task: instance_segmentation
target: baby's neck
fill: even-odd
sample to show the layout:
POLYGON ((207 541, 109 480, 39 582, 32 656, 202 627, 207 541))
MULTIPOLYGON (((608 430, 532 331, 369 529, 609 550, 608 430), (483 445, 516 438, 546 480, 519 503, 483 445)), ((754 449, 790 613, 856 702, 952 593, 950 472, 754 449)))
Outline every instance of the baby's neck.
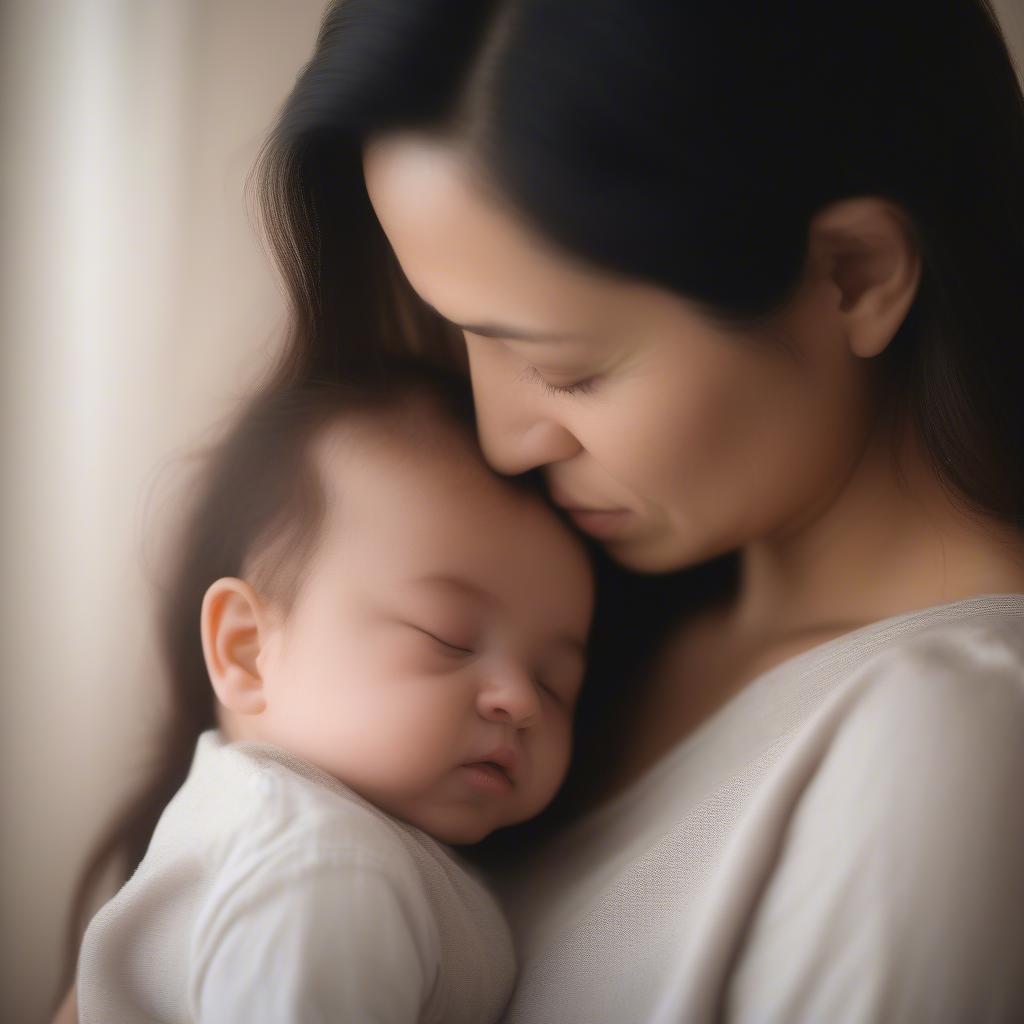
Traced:
POLYGON ((244 716, 238 715, 222 707, 218 707, 216 716, 218 733, 225 742, 252 741, 273 742, 265 733, 257 716, 248 715, 244 716))

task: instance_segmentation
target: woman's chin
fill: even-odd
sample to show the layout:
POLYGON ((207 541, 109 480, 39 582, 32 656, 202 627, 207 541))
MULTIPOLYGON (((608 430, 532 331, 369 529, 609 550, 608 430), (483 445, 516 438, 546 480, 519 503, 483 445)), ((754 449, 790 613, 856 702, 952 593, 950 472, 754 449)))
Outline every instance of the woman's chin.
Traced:
POLYGON ((610 558, 621 567, 641 575, 662 575, 684 570, 704 563, 733 549, 727 546, 702 545, 685 540, 666 531, 662 536, 649 537, 620 538, 603 542, 602 546, 610 558))

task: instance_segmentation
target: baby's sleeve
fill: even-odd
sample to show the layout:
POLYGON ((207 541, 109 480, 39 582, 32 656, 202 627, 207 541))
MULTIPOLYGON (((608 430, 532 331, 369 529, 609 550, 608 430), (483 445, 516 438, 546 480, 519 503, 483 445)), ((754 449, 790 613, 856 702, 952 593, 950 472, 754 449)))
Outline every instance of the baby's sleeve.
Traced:
POLYGON ((418 1020, 436 978, 440 943, 427 899, 416 879, 396 866, 375 861, 362 850, 349 848, 326 849, 295 844, 276 850, 272 860, 239 865, 219 879, 193 933, 189 995, 190 1012, 197 1024, 345 1024, 409 1024, 418 1020))

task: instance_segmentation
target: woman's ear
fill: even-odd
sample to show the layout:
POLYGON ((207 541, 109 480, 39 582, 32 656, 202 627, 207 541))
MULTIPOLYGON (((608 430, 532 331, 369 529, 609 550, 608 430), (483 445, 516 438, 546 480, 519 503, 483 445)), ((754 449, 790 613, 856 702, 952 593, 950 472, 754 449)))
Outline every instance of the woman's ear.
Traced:
POLYGON ((268 640, 271 627, 271 618, 261 598, 245 581, 226 576, 213 582, 205 593, 201 613, 201 634, 204 656, 212 686, 220 703, 227 709, 243 715, 259 714, 266 709, 266 696, 260 666, 260 654, 268 640))
POLYGON ((919 250, 909 218, 898 206, 878 197, 861 197, 836 201, 819 211, 812 220, 809 230, 809 263, 812 273, 828 282, 836 292, 835 312, 847 337, 850 351, 859 357, 869 358, 880 354, 893 338, 909 312, 918 288, 921 270, 919 250))

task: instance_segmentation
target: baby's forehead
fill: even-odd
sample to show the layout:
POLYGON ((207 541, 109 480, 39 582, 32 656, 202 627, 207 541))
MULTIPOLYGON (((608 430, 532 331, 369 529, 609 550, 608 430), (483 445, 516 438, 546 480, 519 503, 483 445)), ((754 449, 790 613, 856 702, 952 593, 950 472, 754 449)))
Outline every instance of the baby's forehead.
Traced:
POLYGON ((499 605, 516 615, 533 608, 529 614, 546 618, 581 629, 593 591, 593 572, 581 541, 534 489, 523 488, 490 470, 470 432, 436 414, 346 421, 324 435, 318 454, 327 505, 320 550, 327 574, 337 571, 354 587, 361 580, 403 593, 409 580, 441 576, 463 578, 498 595, 499 605))
POLYGON ((467 484, 471 482, 498 484, 501 480, 486 464, 473 436, 471 427, 458 422, 450 415, 437 408, 436 402, 417 396, 404 402, 383 408, 354 412, 325 426, 313 445, 314 456, 318 469, 332 482, 343 487, 347 478, 367 477, 367 471, 376 469, 391 476, 404 475, 412 482, 419 477, 423 483, 440 473, 461 475, 467 484))
POLYGON ((330 506, 336 506, 349 526, 393 524, 397 527, 440 514, 463 523, 468 530, 489 529, 524 538, 545 534, 545 544, 579 545, 578 540, 543 500, 536 487, 498 475, 487 464, 470 429, 425 401, 415 405, 350 416, 324 430, 316 446, 316 465, 330 506))

